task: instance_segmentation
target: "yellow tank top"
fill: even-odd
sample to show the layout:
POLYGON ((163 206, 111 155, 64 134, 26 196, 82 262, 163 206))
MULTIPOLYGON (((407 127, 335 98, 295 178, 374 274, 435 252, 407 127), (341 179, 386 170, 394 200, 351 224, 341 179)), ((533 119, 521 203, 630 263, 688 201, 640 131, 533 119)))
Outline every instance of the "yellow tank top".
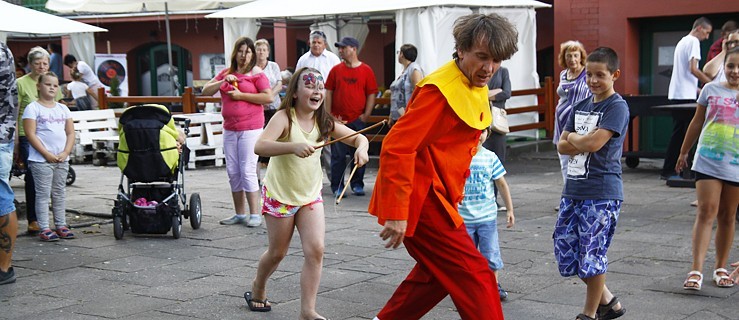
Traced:
MULTIPOLYGON (((299 206, 305 205, 316 200, 322 190, 322 172, 320 162, 320 149, 307 158, 301 158, 293 154, 288 154, 271 157, 265 175, 264 184, 273 198, 284 204, 299 206)), ((304 131, 296 121, 294 109, 290 108, 292 126, 289 137, 277 140, 281 142, 303 142, 312 145, 318 145, 317 139, 320 135, 320 131, 316 122, 310 132, 304 131)))

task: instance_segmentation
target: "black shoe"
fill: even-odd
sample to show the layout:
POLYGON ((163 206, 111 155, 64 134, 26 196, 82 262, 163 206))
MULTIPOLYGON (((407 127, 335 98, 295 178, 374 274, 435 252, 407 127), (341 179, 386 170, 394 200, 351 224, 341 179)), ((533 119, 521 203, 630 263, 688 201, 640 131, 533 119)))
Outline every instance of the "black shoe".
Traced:
POLYGON ((4 272, 0 271, 0 285, 6 284, 13 283, 16 281, 16 276, 13 267, 10 267, 7 272, 4 272))
POLYGON ((498 289, 501 302, 507 300, 508 295, 507 291, 505 291, 501 286, 499 282, 498 285, 498 289))
POLYGON ((352 187, 353 194, 359 196, 364 196, 365 194, 363 187, 356 186, 358 187, 352 187))

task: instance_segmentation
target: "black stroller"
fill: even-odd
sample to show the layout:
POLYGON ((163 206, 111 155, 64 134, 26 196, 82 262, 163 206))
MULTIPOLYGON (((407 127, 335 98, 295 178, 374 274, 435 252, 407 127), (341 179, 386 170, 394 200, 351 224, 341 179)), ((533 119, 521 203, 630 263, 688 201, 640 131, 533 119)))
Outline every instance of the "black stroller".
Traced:
MULTIPOLYGON (((167 234, 171 228, 174 239, 180 238, 182 227, 182 218, 189 219, 192 229, 198 229, 201 224, 202 213, 201 200, 198 193, 192 193, 188 202, 184 187, 184 166, 188 152, 184 149, 181 156, 177 149, 177 140, 178 131, 174 124, 174 120, 167 108, 160 105, 142 105, 128 108, 122 114, 119 121, 120 140, 117 155, 117 163, 122 172, 117 198, 112 209, 115 239, 122 239, 125 229, 135 234, 167 234), (124 176, 128 180, 124 188, 124 176)), ((189 131, 189 119, 181 119, 184 123, 185 136, 189 131)))

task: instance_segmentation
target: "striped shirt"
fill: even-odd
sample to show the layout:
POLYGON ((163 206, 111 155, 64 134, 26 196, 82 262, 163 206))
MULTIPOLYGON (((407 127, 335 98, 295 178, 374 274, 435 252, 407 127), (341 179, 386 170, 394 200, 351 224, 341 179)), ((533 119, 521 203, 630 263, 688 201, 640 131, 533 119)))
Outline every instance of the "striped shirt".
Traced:
POLYGON ((477 223, 491 221, 497 219, 497 206, 494 191, 494 181, 503 177, 506 173, 506 171, 496 154, 484 148, 479 147, 477 154, 473 157, 470 166, 470 174, 466 181, 464 189, 464 197, 458 208, 459 212, 465 223, 477 223))
POLYGON ((555 129, 553 139, 554 144, 558 143, 562 130, 571 114, 573 105, 577 102, 591 96, 592 95, 587 85, 585 68, 578 77, 572 80, 567 80, 567 68, 560 73, 560 82, 556 92, 560 98, 557 106, 555 110, 555 129))

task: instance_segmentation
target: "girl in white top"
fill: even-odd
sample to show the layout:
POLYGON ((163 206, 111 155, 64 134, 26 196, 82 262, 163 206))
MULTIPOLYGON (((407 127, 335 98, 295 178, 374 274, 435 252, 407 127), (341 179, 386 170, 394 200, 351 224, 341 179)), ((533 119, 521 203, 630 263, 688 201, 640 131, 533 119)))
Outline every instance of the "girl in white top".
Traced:
POLYGON ((75 69, 73 69, 71 73, 72 81, 67 84, 67 88, 71 94, 73 99, 74 99, 77 110, 91 110, 92 106, 91 97, 97 101, 97 95, 94 90, 82 81, 82 74, 75 69))
POLYGON ((75 142, 75 135, 71 113, 66 106, 55 101, 59 86, 58 78, 51 71, 40 75, 37 85, 39 98, 27 106, 22 116, 24 129, 28 140, 32 147, 29 151, 28 163, 34 179, 36 195, 36 211, 39 225, 41 229, 40 237, 42 241, 56 241, 60 238, 70 239, 75 237, 66 225, 65 214, 65 196, 66 180, 69 168, 68 159, 75 142), (54 217, 55 233, 49 228, 49 200, 51 196, 54 217))
MULTIPOLYGON (((301 305, 299 319, 325 319, 315 311, 316 298, 321 276, 325 227, 325 219, 321 195, 322 177, 320 162, 320 154, 315 147, 323 143, 330 136, 336 139, 356 133, 327 113, 324 107, 325 89, 323 76, 314 68, 300 68, 291 80, 280 108, 270 121, 257 141, 254 150, 258 155, 271 157, 262 190, 263 206, 269 241, 268 249, 261 257, 251 291, 246 292, 244 296, 251 311, 271 311, 271 306, 266 297, 266 282, 287 253, 293 233, 296 227, 300 235, 304 259, 301 277, 301 305)), ((368 140, 360 134, 341 141, 356 148, 354 159, 356 166, 363 166, 368 160, 368 140)))
POLYGON ((714 221, 718 221, 715 241, 716 247, 715 265, 712 278, 716 286, 723 288, 735 286, 726 269, 735 231, 735 215, 739 202, 739 102, 739 48, 733 48, 726 53, 724 65, 725 82, 711 82, 705 85, 701 92, 694 117, 687 130, 674 171, 679 172, 687 167, 689 152, 698 139, 692 170, 696 173, 697 215, 693 230, 693 255, 692 268, 683 285, 687 290, 701 290, 703 265, 710 241, 714 221))

